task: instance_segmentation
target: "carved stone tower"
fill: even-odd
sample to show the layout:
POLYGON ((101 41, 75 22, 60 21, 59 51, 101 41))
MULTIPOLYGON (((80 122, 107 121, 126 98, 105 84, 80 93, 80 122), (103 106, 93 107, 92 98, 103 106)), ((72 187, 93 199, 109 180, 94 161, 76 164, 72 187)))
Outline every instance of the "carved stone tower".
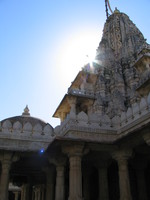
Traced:
POLYGON ((102 39, 97 50, 96 61, 100 67, 97 69, 98 77, 95 90, 97 98, 94 104, 99 104, 99 99, 105 108, 103 109, 111 118, 115 115, 120 115, 122 111, 126 111, 129 106, 135 101, 138 101, 138 96, 135 92, 136 86, 139 80, 139 75, 136 71, 133 65, 136 60, 137 60, 138 54, 142 49, 148 46, 142 34, 135 25, 129 18, 126 14, 120 12, 116 9, 115 11, 107 20, 104 27, 102 39), (105 88, 102 95, 101 92, 102 88, 105 88))

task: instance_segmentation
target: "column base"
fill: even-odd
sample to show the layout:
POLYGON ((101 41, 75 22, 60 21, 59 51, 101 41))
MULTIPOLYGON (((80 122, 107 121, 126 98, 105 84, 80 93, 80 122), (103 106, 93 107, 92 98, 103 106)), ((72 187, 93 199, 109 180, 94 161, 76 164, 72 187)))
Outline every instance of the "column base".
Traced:
POLYGON ((69 197, 68 200, 85 200, 81 197, 69 197))

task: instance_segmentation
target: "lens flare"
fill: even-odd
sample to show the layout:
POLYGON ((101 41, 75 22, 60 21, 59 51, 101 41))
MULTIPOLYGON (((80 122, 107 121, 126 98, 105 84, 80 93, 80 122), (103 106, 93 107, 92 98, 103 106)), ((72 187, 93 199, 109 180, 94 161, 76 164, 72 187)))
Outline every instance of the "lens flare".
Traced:
POLYGON ((90 63, 91 67, 93 62, 96 54, 96 50, 98 46, 98 44, 100 40, 100 36, 98 33, 87 31, 88 32, 83 32, 75 35, 67 39, 61 48, 62 48, 59 54, 60 55, 59 60, 59 69, 60 79, 63 84, 66 82, 70 82, 74 79, 77 74, 86 64, 90 63))

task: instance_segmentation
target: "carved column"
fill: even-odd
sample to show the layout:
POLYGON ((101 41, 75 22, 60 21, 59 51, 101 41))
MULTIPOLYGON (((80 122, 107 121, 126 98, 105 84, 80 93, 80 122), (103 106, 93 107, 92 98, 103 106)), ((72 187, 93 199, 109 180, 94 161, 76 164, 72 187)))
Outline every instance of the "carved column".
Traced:
POLYGON ((13 153, 9 152, 4 152, 4 153, 0 155, 0 157, 2 168, 1 176, 0 185, 0 200, 8 200, 8 193, 9 177, 9 173, 11 166, 11 164, 12 162, 17 160, 17 157, 13 156, 13 153))
POLYGON ((37 200, 38 200, 39 195, 40 197, 39 190, 39 189, 36 185, 34 188, 34 198, 32 199, 37 200))
POLYGON ((97 158, 95 162, 95 164, 98 170, 99 182, 99 200, 109 200, 109 196, 108 183, 108 175, 107 173, 108 163, 109 165, 108 160, 99 160, 99 158, 97 158))
POLYGON ((63 165, 61 166, 56 166, 56 181, 55 196, 55 200, 64 200, 65 196, 65 189, 64 185, 65 187, 64 183, 65 185, 64 180, 64 167, 63 165))
POLYGON ((66 156, 65 158, 62 154, 61 156, 57 157, 54 160, 53 158, 49 159, 49 162, 54 164, 56 167, 56 180, 55 195, 55 200, 64 200, 65 196, 65 181, 64 174, 65 176, 64 171, 65 173, 66 156))
POLYGON ((77 155, 71 155, 69 159, 70 165, 69 182, 70 183, 69 186, 69 200, 82 200, 82 180, 81 163, 81 156, 77 155))
POLYGON ((89 117, 92 113, 93 100, 92 102, 92 100, 88 100, 85 104, 87 107, 88 115, 89 117))
POLYGON ((0 192, 0 200, 7 200, 8 198, 8 193, 9 177, 9 173, 11 165, 11 160, 3 160, 2 163, 2 170, 1 177, 0 192))
POLYGON ((74 97, 69 97, 68 100, 68 102, 71 108, 70 113, 71 114, 76 114, 76 98, 74 97))
POLYGON ((50 166, 52 167, 50 167, 43 170, 46 172, 46 200, 54 200, 54 180, 55 176, 54 167, 50 166))
POLYGON ((28 200, 29 198, 29 184, 24 184, 21 188, 21 200, 28 200))
POLYGON ((14 191, 16 192, 13 192, 15 196, 15 200, 18 200, 19 196, 19 191, 14 191))
POLYGON ((66 147, 63 148, 64 153, 67 153, 69 157, 70 168, 69 175, 69 200, 83 200, 82 193, 82 176, 81 165, 81 161, 83 153, 84 147, 83 145, 75 145, 74 143, 74 145, 66 147))
POLYGON ((37 200, 44 200, 44 185, 37 185, 35 186, 34 187, 34 198, 32 199, 37 200))
POLYGON ((117 161, 118 165, 119 174, 119 178, 120 194, 120 200, 132 200, 130 188, 129 176, 128 167, 128 160, 127 162, 128 158, 132 155, 132 152, 130 151, 125 151, 122 150, 118 151, 113 154, 113 158, 117 161))

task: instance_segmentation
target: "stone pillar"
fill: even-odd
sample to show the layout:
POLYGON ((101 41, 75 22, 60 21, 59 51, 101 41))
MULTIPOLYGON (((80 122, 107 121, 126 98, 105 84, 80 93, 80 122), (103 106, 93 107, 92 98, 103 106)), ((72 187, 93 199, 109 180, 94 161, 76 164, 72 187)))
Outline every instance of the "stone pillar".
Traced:
POLYGON ((6 160, 2 161, 2 170, 1 177, 0 192, 0 200, 8 200, 8 193, 9 177, 9 173, 11 165, 11 160, 6 160))
POLYGON ((37 200, 44 200, 44 185, 37 185, 35 186, 34 187, 34 198, 32 199, 37 200))
POLYGON ((96 160, 92 162, 94 162, 97 169, 98 169, 98 173, 99 189, 99 198, 97 199, 102 200, 109 200, 109 196, 108 181, 108 176, 107 171, 109 163, 108 160, 109 162, 109 160, 105 158, 106 159, 102 159, 98 157, 100 156, 96 156, 95 158, 96 160))
POLYGON ((19 196, 20 191, 19 193, 19 191, 14 191, 16 192, 13 192, 15 196, 15 200, 18 200, 19 196))
POLYGON ((29 196, 29 185, 28 184, 24 184, 21 188, 21 200, 28 200, 29 196))
POLYGON ((71 108, 70 113, 71 114, 76 114, 76 98, 74 97, 69 97, 68 100, 68 102, 71 108))
POLYGON ((127 162, 128 158, 132 155, 132 152, 130 150, 126 151, 125 150, 121 150, 119 151, 118 151, 114 153, 113 154, 113 158, 117 161, 118 165, 119 175, 119 179, 120 195, 120 200, 132 200, 130 188, 129 176, 128 167, 128 160, 127 162))
POLYGON ((64 166, 62 165, 60 166, 56 166, 56 181, 55 196, 55 200, 64 200, 65 196, 65 188, 64 173, 64 166))
POLYGON ((39 190, 39 189, 36 185, 34 188, 34 200, 38 200, 39 195, 40 197, 39 190))
POLYGON ((14 161, 17 161, 17 157, 12 154, 14 153, 8 152, 3 152, 3 154, 0 154, 0 158, 2 167, 1 177, 0 184, 0 200, 8 200, 8 193, 9 177, 9 172, 11 167, 11 163, 14 161))
POLYGON ((53 166, 50 167, 43 170, 46 172, 46 199, 44 200, 54 200, 54 181, 55 175, 54 177, 55 173, 55 170, 53 166))
POLYGON ((50 157, 49 162, 55 165, 56 167, 56 179, 55 194, 55 200, 64 200, 65 196, 65 179, 64 175, 66 174, 64 174, 65 170, 66 158, 64 155, 60 155, 58 156, 54 157, 56 158, 51 158, 50 157))
POLYGON ((78 155, 74 156, 76 155, 71 155, 69 159, 70 165, 69 182, 70 183, 69 186, 69 200, 82 200, 82 180, 81 163, 81 156, 78 155))
POLYGON ((99 181, 99 200, 109 200, 109 196, 108 183, 107 167, 105 165, 104 167, 100 166, 98 169, 99 181))
POLYGON ((69 175, 69 200, 83 200, 82 193, 82 178, 81 165, 81 161, 83 154, 84 147, 81 143, 81 145, 77 145, 73 144, 72 146, 67 146, 63 148, 64 153, 67 153, 69 157, 70 168, 69 175))

